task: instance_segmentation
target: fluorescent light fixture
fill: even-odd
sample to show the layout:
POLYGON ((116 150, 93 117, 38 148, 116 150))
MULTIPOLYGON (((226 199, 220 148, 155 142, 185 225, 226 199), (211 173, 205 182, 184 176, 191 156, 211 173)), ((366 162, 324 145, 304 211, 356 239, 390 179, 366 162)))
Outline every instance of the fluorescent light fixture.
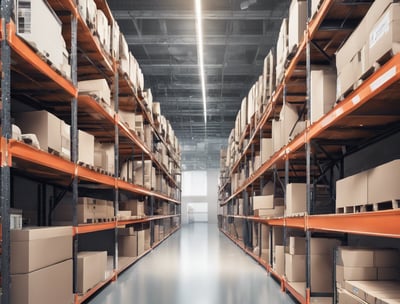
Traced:
POLYGON ((203 42, 202 19, 202 15, 201 0, 195 0, 196 23, 197 39, 197 50, 199 70, 201 83, 202 94, 204 113, 204 121, 206 125, 207 123, 207 111, 206 90, 205 83, 204 60, 203 42))

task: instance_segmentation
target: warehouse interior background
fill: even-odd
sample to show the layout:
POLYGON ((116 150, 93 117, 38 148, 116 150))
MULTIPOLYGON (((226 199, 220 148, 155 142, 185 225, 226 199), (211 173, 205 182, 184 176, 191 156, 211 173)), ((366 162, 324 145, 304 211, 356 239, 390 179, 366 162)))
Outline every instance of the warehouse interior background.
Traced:
POLYGON ((265 56, 276 44, 282 19, 288 15, 289 0, 217 0, 202 0, 203 32, 207 103, 207 124, 204 123, 201 85, 199 74, 194 1, 172 0, 165 1, 157 0, 141 0, 137 1, 109 0, 109 5, 129 45, 130 49, 138 61, 144 73, 146 87, 151 88, 154 100, 160 102, 162 113, 168 118, 180 142, 182 150, 182 171, 197 171, 199 176, 192 179, 196 186, 201 180, 201 176, 206 171, 207 181, 207 194, 185 196, 185 187, 189 185, 185 173, 183 178, 182 215, 182 222, 187 223, 187 202, 209 202, 209 223, 217 223, 217 186, 221 147, 226 147, 229 134, 234 126, 236 116, 242 101, 262 72, 265 56))

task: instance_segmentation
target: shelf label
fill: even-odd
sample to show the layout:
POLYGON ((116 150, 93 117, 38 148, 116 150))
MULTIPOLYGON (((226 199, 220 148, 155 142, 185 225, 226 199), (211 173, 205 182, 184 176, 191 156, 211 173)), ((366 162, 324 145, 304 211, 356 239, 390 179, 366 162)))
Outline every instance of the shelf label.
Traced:
POLYGON ((358 104, 361 100, 359 95, 356 95, 356 96, 352 98, 352 102, 354 106, 355 105, 358 104))
POLYGON ((395 66, 393 67, 378 78, 373 82, 370 86, 371 91, 373 92, 379 88, 396 75, 397 69, 397 67, 395 66))

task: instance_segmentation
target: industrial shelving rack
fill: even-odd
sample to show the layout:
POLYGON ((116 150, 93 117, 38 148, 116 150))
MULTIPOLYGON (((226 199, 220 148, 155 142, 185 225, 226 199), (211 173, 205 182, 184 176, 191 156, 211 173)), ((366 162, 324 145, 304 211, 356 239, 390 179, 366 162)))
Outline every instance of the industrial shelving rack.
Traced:
POLYGON ((277 87, 258 123, 249 124, 240 139, 239 146, 243 145, 242 154, 230 169, 230 179, 222 183, 219 190, 220 204, 227 212, 219 215, 219 226, 222 232, 262 265, 280 282, 282 291, 287 291, 301 303, 310 303, 311 296, 319 296, 312 292, 310 268, 310 236, 314 232, 335 235, 342 233, 400 239, 399 209, 395 209, 360 213, 332 214, 334 208, 324 214, 315 211, 315 186, 320 177, 326 177, 329 188, 334 189, 334 179, 330 175, 334 166, 338 167, 342 179, 343 175, 343 155, 341 150, 342 144, 352 148, 349 152, 360 151, 375 142, 397 132, 399 120, 400 54, 395 55, 384 62, 355 89, 336 103, 333 109, 313 124, 310 124, 310 112, 306 111, 306 129, 277 152, 249 176, 248 161, 254 160, 255 151, 259 151, 261 138, 271 136, 271 120, 278 116, 282 105, 287 102, 301 103, 310 110, 310 78, 311 64, 329 64, 333 62, 335 53, 361 20, 371 4, 371 0, 351 3, 340 0, 325 0, 321 2, 318 12, 311 17, 311 1, 308 0, 308 22, 305 36, 287 66, 283 80, 277 87), (266 225, 271 243, 274 229, 283 230, 284 246, 287 229, 305 232, 306 241, 306 290, 300 291, 283 277, 272 269, 273 254, 272 243, 269 244, 269 261, 262 259, 260 253, 253 252, 252 241, 253 226, 266 225), (306 190, 307 212, 293 217, 262 218, 252 215, 250 209, 249 193, 259 192, 267 182, 271 180, 285 188, 289 181, 306 180, 306 190), (232 174, 243 168, 246 173, 246 180, 232 193, 231 188, 232 174), (240 236, 227 232, 227 225, 235 220, 243 221, 243 232, 240 236), (244 215, 234 215, 233 211, 236 201, 240 196, 243 200, 244 215), (321 170, 316 160, 330 164, 327 170, 321 170), (342 27, 331 27, 333 21, 342 21, 342 27))
MULTIPOLYGON (((142 113, 145 123, 151 125, 154 140, 163 144, 174 162, 174 167, 180 169, 180 157, 167 145, 168 139, 162 137, 145 107, 142 92, 132 84, 120 70, 117 61, 105 52, 82 18, 74 1, 68 0, 49 0, 49 4, 63 22, 63 35, 70 52, 71 80, 59 74, 16 34, 16 27, 12 18, 13 0, 6 0, 1 2, 1 58, 2 68, 1 97, 2 101, 1 122, 1 201, 2 253, 1 257, 2 303, 10 303, 10 226, 11 184, 12 170, 22 171, 30 178, 71 190, 74 204, 73 217, 74 303, 82 303, 107 283, 117 279, 118 274, 124 270, 176 231, 180 225, 180 185, 139 137, 128 129, 118 116, 120 97, 128 97, 135 105, 137 113, 142 113), (71 159, 67 160, 11 139, 11 94, 15 98, 26 96, 27 91, 35 97, 29 100, 71 124, 71 159), (113 271, 111 276, 84 294, 76 294, 77 255, 80 236, 103 231, 114 231, 113 271), (151 160, 159 173, 165 176, 170 186, 176 190, 176 197, 170 197, 160 192, 150 190, 120 179, 118 170, 121 156, 128 156, 137 160, 151 160), (108 174, 98 172, 78 163, 78 127, 100 139, 113 143, 115 148, 115 172, 108 174), (137 258, 118 264, 117 227, 148 225, 151 230, 150 248, 137 258), (79 194, 82 190, 88 195, 106 195, 114 199, 114 221, 91 224, 77 224, 77 205, 79 194), (92 96, 78 95, 77 80, 105 78, 113 88, 114 113, 107 112, 92 96), (150 215, 140 219, 120 220, 116 219, 120 192, 142 197, 150 208, 150 215), (155 241, 154 236, 154 222, 171 226, 170 233, 155 241), (154 209, 158 202, 168 202, 170 213, 165 215, 154 215, 154 209)), ((97 7, 103 11, 110 22, 113 18, 105 0, 95 0, 97 7)))

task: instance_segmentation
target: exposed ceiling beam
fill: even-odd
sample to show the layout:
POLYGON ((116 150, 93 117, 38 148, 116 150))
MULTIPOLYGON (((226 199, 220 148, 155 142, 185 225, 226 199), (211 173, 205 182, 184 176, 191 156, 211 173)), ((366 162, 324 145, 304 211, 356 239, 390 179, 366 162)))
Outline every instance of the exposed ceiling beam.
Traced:
MULTIPOLYGON (((268 31, 267 35, 232 35, 228 37, 224 35, 204 35, 204 45, 247 45, 262 46, 266 48, 272 47, 274 39, 274 34, 268 31)), ((195 35, 170 35, 166 36, 160 35, 145 35, 141 36, 133 35, 125 35, 126 40, 129 45, 197 45, 197 39, 195 35)))
MULTIPOLYGON (((163 89, 174 90, 201 90, 201 86, 200 83, 180 83, 175 82, 171 83, 158 83, 156 89, 163 90, 163 89)), ((208 90, 219 89, 223 86, 224 90, 241 90, 246 89, 250 90, 251 88, 251 84, 246 83, 242 82, 236 83, 228 83, 230 82, 223 83, 219 82, 215 82, 213 83, 207 83, 206 88, 208 90)))
MULTIPOLYGON (((156 64, 140 64, 140 66, 145 75, 152 75, 165 76, 173 74, 179 75, 194 76, 198 76, 198 68, 197 64, 156 64)), ((251 64, 239 64, 237 65, 231 64, 227 66, 226 65, 224 73, 225 76, 230 75, 255 75, 262 70, 262 65, 260 64, 255 65, 251 64)), ((205 69, 208 76, 220 75, 222 71, 223 64, 205 64, 205 69)))
MULTIPOLYGON (((202 14, 203 19, 210 20, 274 20, 281 21, 284 12, 268 10, 244 11, 217 10, 215 11, 204 11, 202 14)), ((131 11, 123 10, 113 10, 114 17, 118 20, 125 20, 133 18, 142 19, 190 19, 195 19, 195 15, 193 11, 181 10, 129 10, 131 11)))
MULTIPOLYGON (((202 100, 201 96, 197 97, 186 97, 178 96, 180 97, 166 96, 159 96, 154 99, 162 104, 166 104, 171 105, 190 102, 191 103, 198 103, 202 102, 202 100)), ((216 103, 220 103, 224 104, 229 103, 241 102, 241 100, 239 96, 237 97, 207 97, 207 103, 209 104, 216 103)))

